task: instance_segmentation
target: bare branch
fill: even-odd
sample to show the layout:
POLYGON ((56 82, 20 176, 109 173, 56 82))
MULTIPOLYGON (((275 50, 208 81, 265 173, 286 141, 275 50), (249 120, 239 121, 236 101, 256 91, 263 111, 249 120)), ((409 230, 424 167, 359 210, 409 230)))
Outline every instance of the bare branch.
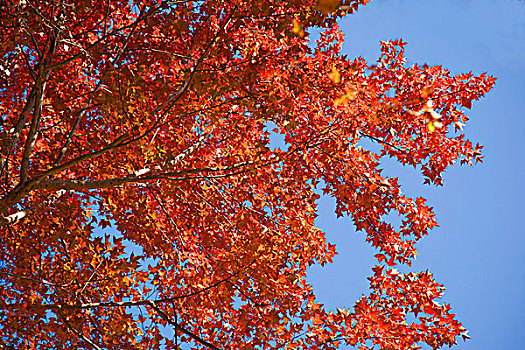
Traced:
POLYGON ((161 9, 157 7, 152 9, 141 17, 140 16, 132 23, 128 25, 115 29, 109 33, 105 34, 99 39, 87 47, 83 49, 78 53, 63 61, 49 67, 48 69, 51 70, 61 67, 81 57, 84 53, 98 45, 108 38, 115 35, 124 30, 131 28, 135 26, 139 23, 154 15, 154 14, 161 9))
MULTIPOLYGON (((93 101, 93 97, 90 97, 77 117, 70 133, 64 145, 60 150, 59 155, 55 161, 53 166, 57 166, 61 161, 65 155, 72 141, 77 130, 81 120, 84 116, 89 107, 93 101)), ((122 55, 125 51, 129 43, 130 38, 136 30, 139 21, 138 20, 133 23, 131 31, 128 35, 125 42, 123 46, 115 56, 111 62, 110 62, 113 67, 116 62, 122 55)), ((100 74, 101 77, 95 88, 92 92, 93 95, 101 88, 103 80, 104 74, 100 74)), ((143 12, 141 11, 139 18, 143 15, 143 12)), ((107 9, 109 9, 109 0, 107 9)), ((106 20, 107 18, 107 11, 106 12, 106 20)), ((106 28, 103 29, 106 30, 106 28)))
POLYGON ((28 68, 28 70, 33 80, 36 82, 36 77, 35 72, 31 66, 29 57, 27 53, 23 50, 21 45, 19 44, 20 51, 23 55, 26 62, 26 64, 28 68))
POLYGON ((172 163, 172 164, 176 164, 181 162, 183 160, 190 154, 194 152, 204 141, 208 134, 205 133, 200 136, 198 140, 189 147, 173 158, 172 163))
POLYGON ((169 316, 164 312, 153 302, 149 300, 148 305, 166 321, 176 329, 179 330, 193 339, 197 342, 211 349, 220 350, 219 348, 191 332, 182 327, 169 316))
POLYGON ((0 178, 2 177, 6 167, 8 166, 8 159, 11 154, 14 147, 18 141, 20 137, 22 131, 25 125, 28 111, 33 108, 36 98, 36 85, 35 85, 28 96, 27 101, 21 113, 10 140, 9 151, 7 156, 3 167, 0 174, 0 178))
POLYGON ((29 215, 39 210, 43 207, 57 200, 66 192, 62 190, 56 193, 56 194, 49 197, 45 200, 33 206, 17 212, 8 216, 0 218, 0 227, 12 224, 16 224, 29 215))
POLYGON ((107 22, 109 14, 110 6, 110 4, 111 0, 108 0, 107 3, 104 19, 104 28, 103 35, 105 36, 107 33, 107 22))
POLYGON ((39 70, 35 86, 36 90, 36 98, 32 123, 27 137, 22 160, 20 170, 20 183, 26 183, 29 164, 29 159, 37 138, 42 114, 42 105, 44 97, 46 85, 46 82, 52 70, 45 70, 50 61, 56 49, 59 33, 59 29, 55 29, 52 39, 50 41, 49 48, 47 52, 47 57, 41 57, 39 65, 39 70))
POLYGON ((0 271, 0 275, 1 274, 14 277, 21 279, 30 281, 42 284, 47 285, 54 287, 62 288, 63 287, 45 280, 41 280, 25 276, 21 275, 4 272, 0 271))
POLYGON ((39 59, 41 60, 43 59, 43 55, 41 50, 40 49, 36 40, 33 33, 28 33, 30 32, 26 31, 30 36, 37 52, 38 54, 39 59))
POLYGON ((365 133, 361 131, 359 131, 359 134, 370 139, 379 143, 381 143, 393 148, 399 151, 403 152, 406 151, 384 140, 373 136, 365 133))
POLYGON ((34 10, 33 11, 41 18, 42 18, 44 23, 48 25, 48 27, 50 27, 54 29, 56 33, 60 32, 60 28, 55 25, 52 21, 45 16, 29 1, 25 3, 34 10))
POLYGON ((59 315, 68 328, 70 330, 85 342, 91 346, 93 348, 97 350, 102 350, 99 346, 94 343, 89 339, 85 337, 82 333, 75 329, 70 323, 65 316, 58 312, 59 315))
POLYGON ((36 102, 33 115, 33 119, 31 125, 26 141, 22 160, 20 170, 20 183, 24 183, 27 181, 27 177, 29 164, 29 158, 37 139, 41 117, 43 99, 45 90, 46 82, 43 81, 42 72, 43 74, 43 66, 41 66, 39 74, 36 85, 36 102))
MULTIPOLYGON (((91 309, 105 307, 126 307, 146 305, 153 303, 158 304, 163 303, 167 303, 197 295, 205 292, 216 287, 225 282, 230 280, 234 277, 242 272, 255 263, 255 258, 251 263, 246 265, 237 271, 228 275, 228 276, 208 286, 188 294, 164 298, 160 298, 155 300, 148 300, 144 299, 133 301, 111 302, 100 302, 76 304, 70 305, 46 304, 40 306, 51 310, 66 310, 87 309, 91 309)), ((18 306, 16 304, 7 304, 3 307, 9 308, 18 306)))
MULTIPOLYGON (((173 172, 167 172, 143 177, 137 176, 141 171, 123 177, 103 180, 96 180, 92 181, 86 180, 43 180, 34 186, 34 189, 60 189, 67 190, 113 188, 124 184, 145 182, 165 179, 174 180, 185 180, 190 178, 180 176, 208 172, 216 172, 233 170, 255 164, 255 162, 249 161, 225 167, 216 167, 192 169, 173 172)), ((221 177, 237 175, 248 170, 244 169, 243 171, 211 176, 204 175, 192 177, 196 179, 221 177)), ((142 169, 142 174, 149 172, 149 168, 142 169)))
MULTIPOLYGON (((218 31, 213 39, 208 44, 204 52, 192 69, 190 76, 176 92, 169 97, 167 101, 156 108, 152 114, 155 115, 163 111, 156 119, 151 127, 138 137, 134 137, 124 142, 120 142, 127 138, 127 135, 122 135, 117 138, 107 146, 97 151, 82 155, 63 164, 55 166, 27 182, 27 171, 29 160, 29 156, 36 139, 36 130, 37 122, 34 117, 32 128, 34 132, 26 141, 26 147, 22 163, 20 184, 2 198, 0 200, 0 211, 5 213, 11 204, 17 202, 32 189, 37 187, 37 184, 42 180, 80 163, 94 158, 106 153, 111 150, 121 148, 136 142, 146 137, 159 127, 167 113, 171 108, 182 96, 186 92, 195 73, 197 68, 207 55, 214 43, 220 32, 228 26, 237 7, 235 7, 230 14, 222 28, 218 31)), ((137 26, 138 20, 128 27, 137 26)), ((46 74, 49 74, 51 69, 55 67, 53 66, 48 69, 46 74)), ((146 18, 157 10, 145 15, 146 18)), ((78 187, 78 184, 71 184, 69 186, 78 187)), ((40 68, 43 73, 44 64, 40 68)), ((53 39, 57 40, 57 33, 53 39)), ((108 187, 113 187, 116 185, 108 185, 108 187)))

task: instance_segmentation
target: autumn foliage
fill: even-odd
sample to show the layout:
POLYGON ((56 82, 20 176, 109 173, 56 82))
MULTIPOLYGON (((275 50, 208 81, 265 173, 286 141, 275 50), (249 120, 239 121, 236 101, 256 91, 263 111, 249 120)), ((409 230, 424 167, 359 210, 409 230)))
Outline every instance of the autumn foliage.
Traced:
POLYGON ((420 170, 425 183, 443 185, 443 171, 455 162, 470 164, 481 160, 481 147, 470 142, 462 133, 467 108, 491 89, 495 79, 484 74, 452 74, 441 66, 406 64, 402 40, 381 42, 382 55, 372 64, 342 55, 343 34, 335 20, 352 13, 369 0, 257 0, 253 1, 127 0, 10 0, 0 2, 0 249, 0 348, 30 349, 335 349, 345 344, 361 348, 400 349, 447 346, 468 335, 447 304, 438 303, 444 289, 428 271, 400 273, 394 265, 410 265, 416 255, 416 242, 437 225, 434 213, 424 199, 404 196, 397 179, 384 176, 379 167, 383 156, 420 170), (337 252, 314 222, 320 192, 335 198, 337 215, 349 216, 377 250, 377 263, 370 275, 370 293, 361 297, 351 309, 329 310, 319 303, 305 276, 308 265, 330 263, 337 252), (285 139, 285 147, 271 147, 272 132, 285 139), (386 213, 402 217, 398 226, 385 221, 386 213), (367 150, 365 140, 374 142, 377 147, 367 150), (309 40, 313 32, 320 32, 319 40, 309 40))

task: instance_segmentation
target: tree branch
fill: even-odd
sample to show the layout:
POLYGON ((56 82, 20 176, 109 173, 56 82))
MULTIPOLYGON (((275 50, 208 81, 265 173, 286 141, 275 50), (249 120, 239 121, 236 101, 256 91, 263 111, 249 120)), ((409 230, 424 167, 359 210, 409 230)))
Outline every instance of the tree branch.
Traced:
POLYGON ((21 279, 30 281, 42 284, 47 285, 58 288, 63 288, 63 287, 54 283, 49 282, 49 281, 37 279, 21 275, 9 273, 10 272, 4 272, 0 271, 0 274, 18 278, 21 279))
POLYGON ((141 17, 139 17, 132 23, 116 29, 104 35, 99 39, 92 44, 87 47, 83 49, 78 53, 63 61, 49 67, 48 69, 51 70, 61 67, 81 57, 84 53, 98 45, 108 38, 115 35, 124 30, 131 28, 141 22, 150 17, 161 9, 158 7, 152 9, 141 17))
POLYGON ((61 312, 57 312, 60 317, 66 325, 68 329, 72 331, 74 333, 85 342, 91 346, 93 348, 97 350, 102 350, 101 348, 86 337, 72 326, 67 319, 61 312))
POLYGON ((29 132, 26 141, 23 155, 20 168, 20 183, 26 183, 29 164, 29 159, 37 138, 38 136, 39 128, 42 115, 42 107, 45 91, 47 79, 48 79, 51 72, 51 70, 47 70, 46 68, 55 52, 58 40, 59 33, 59 29, 55 29, 47 51, 47 57, 40 60, 38 76, 35 86, 36 90, 36 95, 33 118, 29 132))
MULTIPOLYGON (((142 134, 122 142, 127 138, 126 134, 121 135, 105 147, 99 150, 90 153, 84 154, 61 165, 57 165, 27 181, 27 171, 29 160, 29 155, 36 139, 35 135, 28 137, 21 168, 21 181, 16 187, 0 199, 0 213, 5 213, 12 204, 17 202, 26 194, 34 188, 39 188, 37 185, 44 179, 80 163, 102 155, 111 150, 118 149, 127 146, 144 138, 157 129, 170 109, 182 96, 186 92, 195 73, 197 68, 204 59, 221 31, 228 26, 237 7, 233 8, 225 23, 208 44, 203 54, 192 69, 190 76, 176 92, 169 97, 167 101, 159 106, 153 111, 153 115, 160 113, 151 127, 142 134)), ((46 70, 46 78, 50 71, 54 66, 46 70)), ((74 187, 78 188, 78 184, 69 184, 74 187)), ((146 18, 157 10, 145 15, 146 18)), ((45 63, 39 68, 43 71, 45 63)), ((53 40, 56 41, 58 33, 56 34, 53 40)), ((166 177, 164 178, 172 180, 172 178, 166 177)), ((116 185, 109 185, 110 188, 116 185)), ((51 45, 53 50, 55 45, 51 45)), ((32 124, 36 124, 35 119, 32 124)), ((37 129, 32 126, 32 130, 37 129)), ((98 189, 103 187, 94 187, 98 189)))
POLYGON ((25 183, 27 179, 30 155, 36 142, 38 136, 39 126, 41 118, 42 106, 46 83, 43 79, 42 75, 43 67, 41 67, 37 80, 36 87, 37 88, 35 106, 33 115, 33 119, 31 125, 26 141, 23 155, 20 168, 20 183, 25 183))
MULTIPOLYGON (((41 181, 32 188, 35 189, 58 189, 67 190, 90 189, 114 188, 124 184, 133 183, 146 182, 165 179, 172 180, 180 180, 210 178, 230 176, 236 175, 248 170, 245 169, 242 171, 225 174, 208 176, 204 175, 192 177, 182 177, 180 176, 195 174, 203 172, 215 172, 233 170, 256 163, 254 162, 251 161, 239 163, 234 165, 221 168, 217 167, 209 168, 204 168, 184 170, 176 172, 168 172, 147 176, 140 177, 135 174, 142 172, 141 171, 124 177, 102 180, 96 180, 92 181, 86 180, 56 180, 50 179, 41 181)), ((143 173, 149 172, 149 168, 142 169, 143 173)))
MULTIPOLYGON (((70 133, 69 134, 64 146, 60 149, 60 153, 55 161, 53 166, 57 166, 61 161, 65 155, 72 141, 77 130, 81 120, 85 114, 91 104, 93 100, 93 97, 90 97, 77 117, 70 133)), ((117 53, 110 63, 113 66, 122 55, 126 49, 129 43, 130 38, 135 32, 139 22, 137 19, 134 23, 131 29, 131 32, 129 33, 123 46, 117 53)), ((100 78, 95 88, 92 92, 93 95, 101 88, 104 76, 104 74, 100 74, 100 78)), ((143 17, 143 12, 142 10, 138 17, 139 18, 143 17)), ((109 0, 108 2, 108 10, 109 8, 109 0)), ((107 11, 106 13, 106 20, 107 18, 107 11)), ((103 29, 106 30, 106 28, 103 29)))
POLYGON ((11 136, 9 147, 9 152, 6 159, 4 166, 0 174, 0 178, 2 177, 4 170, 7 165, 8 158, 12 152, 15 145, 18 141, 23 128, 24 128, 26 121, 26 116, 29 110, 33 108, 36 98, 36 84, 31 90, 28 96, 27 101, 21 113, 17 123, 11 136))
POLYGON ((395 149, 402 152, 404 152, 406 151, 384 140, 373 136, 368 134, 361 131, 359 131, 359 134, 372 140, 386 145, 395 149))
POLYGON ((19 222, 30 214, 34 213, 40 209, 44 206, 49 204, 55 201, 62 196, 65 192, 64 190, 60 190, 54 195, 52 195, 45 200, 35 205, 7 216, 0 218, 0 227, 12 224, 15 224, 19 222))
POLYGON ((193 339, 197 342, 211 349, 220 350, 219 348, 191 332, 182 327, 164 312, 152 301, 148 301, 148 306, 149 306, 166 321, 171 325, 177 330, 179 330, 193 339))
MULTIPOLYGON (((100 302, 65 305, 53 304, 43 304, 41 307, 52 310, 66 310, 89 309, 105 307, 128 307, 146 305, 153 303, 157 304, 170 302, 194 296, 205 292, 216 287, 225 282, 231 279, 245 270, 253 264, 256 260, 254 260, 237 271, 228 275, 228 276, 208 286, 191 293, 171 297, 161 298, 154 300, 148 300, 144 299, 133 301, 109 302, 100 302)), ((9 308, 18 306, 16 304, 7 304, 3 306, 9 308)))

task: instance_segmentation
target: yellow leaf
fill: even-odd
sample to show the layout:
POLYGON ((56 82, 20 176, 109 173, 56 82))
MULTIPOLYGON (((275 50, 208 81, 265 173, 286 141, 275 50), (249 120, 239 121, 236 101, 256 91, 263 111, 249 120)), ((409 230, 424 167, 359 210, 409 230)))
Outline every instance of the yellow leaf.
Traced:
POLYGON ((334 106, 337 107, 340 105, 346 104, 348 101, 348 97, 347 99, 346 95, 344 95, 340 97, 335 99, 334 102, 334 106))
POLYGON ((352 100, 356 98, 358 91, 354 89, 346 89, 346 95, 350 101, 351 100, 352 100))
POLYGON ((341 81, 340 74, 336 68, 334 64, 331 71, 330 75, 329 73, 329 78, 336 84, 341 83, 339 82, 341 81))
POLYGON ((305 33, 303 29, 303 25, 301 23, 294 19, 292 19, 293 29, 292 27, 292 32, 297 36, 301 38, 305 37, 305 33))
POLYGON ((426 87, 421 90, 421 95, 426 98, 427 97, 432 94, 432 93, 434 90, 434 88, 430 87, 426 87))
POLYGON ((436 120, 434 120, 433 119, 432 124, 436 129, 440 129, 444 126, 443 125, 440 121, 436 120))
POLYGON ((336 107, 340 105, 348 103, 351 100, 355 99, 357 95, 358 91, 352 88, 347 88, 345 94, 339 97, 334 100, 334 106, 336 107))

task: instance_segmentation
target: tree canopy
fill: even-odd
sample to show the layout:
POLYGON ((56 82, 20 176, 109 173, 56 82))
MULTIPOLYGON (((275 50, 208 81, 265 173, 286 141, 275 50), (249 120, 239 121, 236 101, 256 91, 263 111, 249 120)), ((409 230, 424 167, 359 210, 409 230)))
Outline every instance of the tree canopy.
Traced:
POLYGON ((437 225, 432 209, 423 198, 411 198, 403 194, 397 178, 384 176, 379 165, 383 156, 420 170, 426 184, 442 185, 444 169, 456 162, 470 164, 482 160, 481 147, 468 140, 462 132, 468 107, 491 89, 496 78, 469 73, 454 75, 441 66, 406 64, 403 40, 380 42, 382 55, 373 63, 341 54, 344 36, 336 20, 353 13, 370 0, 242 0, 220 1, 25 0, 0 2, 0 247, 0 348, 188 349, 335 349, 345 344, 362 348, 407 349, 426 344, 435 349, 469 336, 448 305, 439 302, 445 288, 427 271, 398 272, 396 265, 410 266, 417 253, 415 244, 437 225), (314 222, 320 193, 336 198, 336 215, 349 216, 377 252, 377 263, 370 275, 370 293, 357 300, 351 309, 327 310, 317 299, 306 277, 307 266, 330 263, 337 252, 314 222), (285 147, 273 147, 270 140, 278 133, 284 138, 285 147), (387 214, 399 215, 402 224, 388 223, 387 214), (317 41, 308 39, 311 31, 321 32, 317 41))

